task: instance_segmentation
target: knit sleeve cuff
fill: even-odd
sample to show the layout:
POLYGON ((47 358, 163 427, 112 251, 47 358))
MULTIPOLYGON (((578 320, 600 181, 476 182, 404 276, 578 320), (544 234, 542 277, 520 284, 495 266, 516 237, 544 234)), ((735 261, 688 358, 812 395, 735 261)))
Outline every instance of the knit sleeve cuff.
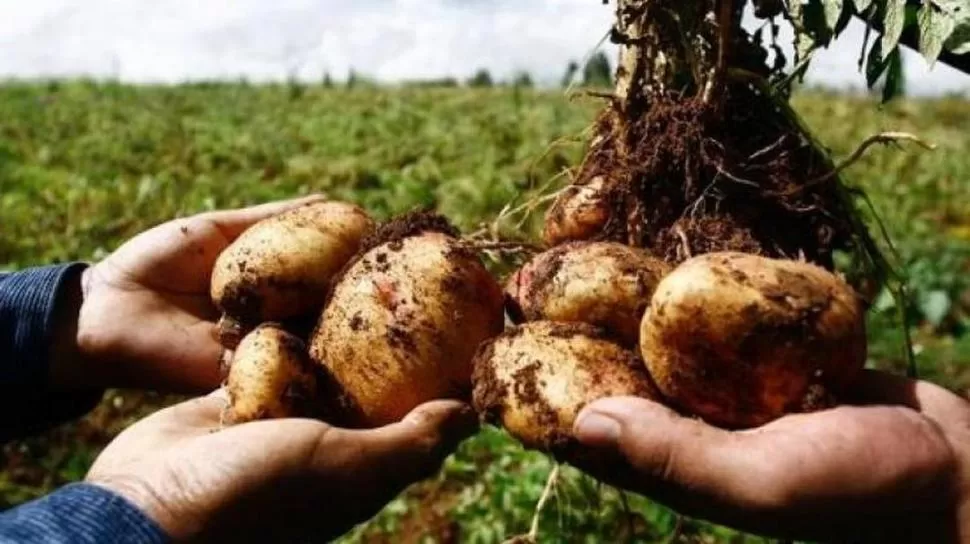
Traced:
POLYGON ((6 388, 23 386, 32 387, 46 387, 49 373, 48 362, 55 309, 59 296, 66 281, 86 267, 82 262, 67 265, 45 266, 5 275, 0 280, 0 352, 4 355, 0 370, 0 384, 6 388))
POLYGON ((0 541, 23 542, 125 544, 151 544, 168 542, 168 537, 157 524, 127 500, 103 488, 85 483, 67 485, 47 496, 0 515, 0 541))

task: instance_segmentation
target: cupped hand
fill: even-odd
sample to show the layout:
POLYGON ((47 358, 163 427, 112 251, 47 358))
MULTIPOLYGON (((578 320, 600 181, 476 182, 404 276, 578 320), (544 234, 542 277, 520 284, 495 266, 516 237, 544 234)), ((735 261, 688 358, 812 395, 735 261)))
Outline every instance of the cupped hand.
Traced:
POLYGON ((221 351, 216 332, 216 322, 219 316, 209 297, 209 285, 212 268, 218 255, 248 227, 261 220, 293 208, 322 200, 320 195, 235 210, 209 212, 165 223, 134 237, 105 259, 84 271, 80 280, 80 308, 76 318, 76 356, 55 361, 54 383, 64 388, 109 387, 126 387, 152 389, 175 393, 200 393, 212 391, 221 381, 218 365, 221 351))
POLYGON ((477 430, 477 419, 470 407, 455 401, 435 401, 418 407, 398 423, 372 430, 345 430, 314 420, 288 419, 253 422, 221 429, 220 417, 226 401, 219 392, 157 412, 124 432, 101 453, 88 474, 86 481, 106 488, 128 499, 156 522, 176 541, 257 542, 328 541, 375 514, 408 484, 431 475, 458 444, 477 430))
POLYGON ((605 399, 589 405, 577 419, 575 431, 580 442, 599 454, 596 464, 577 460, 577 464, 604 480, 654 498, 683 513, 749 531, 779 537, 857 542, 970 542, 970 402, 934 385, 873 371, 865 373, 856 390, 855 404, 820 412, 787 416, 757 429, 732 432, 709 426, 698 420, 686 418, 652 401, 632 398, 605 399))

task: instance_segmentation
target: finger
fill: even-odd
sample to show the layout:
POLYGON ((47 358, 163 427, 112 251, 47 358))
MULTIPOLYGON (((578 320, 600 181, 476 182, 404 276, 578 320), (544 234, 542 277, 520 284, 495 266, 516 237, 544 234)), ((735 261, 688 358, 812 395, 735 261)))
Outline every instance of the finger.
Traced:
POLYGON ((170 407, 157 414, 158 417, 166 420, 167 424, 184 430, 188 433, 203 434, 222 427, 223 417, 229 406, 228 392, 224 388, 220 387, 207 395, 185 401, 170 407))
POLYGON ((397 423, 373 430, 354 430, 332 429, 321 436, 320 454, 316 461, 329 472, 335 462, 348 467, 344 474, 354 474, 369 483, 369 487, 377 492, 394 494, 408 484, 430 476, 437 471, 443 461, 457 446, 461 441, 478 431, 478 417, 468 405, 455 401, 434 401, 418 407, 397 423), (334 452, 344 457, 334 459, 334 452))
POLYGON ((320 193, 308 196, 287 200, 262 204, 250 207, 232 210, 224 210, 202 213, 195 218, 209 221, 216 225, 228 240, 233 240, 249 227, 260 221, 303 206, 323 201, 327 198, 320 193))
POLYGON ((966 413, 970 407, 970 402, 944 388, 922 380, 915 380, 875 370, 865 370, 847 395, 850 401, 868 404, 899 404, 923 413, 939 421, 945 421, 955 417, 966 418, 966 413))

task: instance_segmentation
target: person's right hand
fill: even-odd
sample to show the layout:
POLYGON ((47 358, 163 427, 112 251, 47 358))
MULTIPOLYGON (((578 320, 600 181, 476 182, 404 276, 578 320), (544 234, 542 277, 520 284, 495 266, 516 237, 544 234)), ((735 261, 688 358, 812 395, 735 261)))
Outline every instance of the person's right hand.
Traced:
POLYGON ((477 431, 477 419, 470 407, 455 401, 434 401, 418 407, 398 423, 372 430, 346 430, 310 419, 285 419, 251 422, 222 429, 220 417, 227 402, 220 392, 162 410, 124 431, 100 454, 86 478, 88 482, 105 488, 127 499, 153 520, 175 541, 228 542, 326 542, 374 515, 406 486, 434 473, 459 442, 477 431))
POLYGON ((581 443, 602 455, 594 466, 576 463, 603 480, 652 497, 683 513, 745 530, 778 537, 849 542, 970 542, 970 403, 944 389, 926 382, 909 380, 870 370, 864 374, 857 388, 857 404, 815 413, 788 416, 756 429, 734 432, 719 429, 680 415, 654 402, 633 398, 611 398, 589 404, 579 416, 574 430, 581 443))

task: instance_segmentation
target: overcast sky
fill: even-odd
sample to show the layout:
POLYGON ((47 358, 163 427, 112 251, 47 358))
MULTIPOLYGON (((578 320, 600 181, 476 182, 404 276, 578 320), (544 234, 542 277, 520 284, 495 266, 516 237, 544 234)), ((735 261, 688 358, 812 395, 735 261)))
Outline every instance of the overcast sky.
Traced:
MULTIPOLYGON (((600 41, 612 21, 612 7, 593 0, 0 0, 0 77, 23 78, 84 75, 138 82, 177 82, 190 79, 247 78, 251 80, 283 79, 294 73, 317 81, 325 71, 343 79, 351 68, 384 81, 451 76, 464 78, 482 66, 501 78, 523 69, 541 81, 558 81, 570 59, 582 60, 600 41)), ((861 25, 853 25, 836 47, 817 56, 809 81, 838 87, 864 87, 855 65, 862 36, 861 25)), ((932 72, 918 54, 905 55, 911 93, 928 94, 970 91, 970 78, 939 64, 932 72)))

